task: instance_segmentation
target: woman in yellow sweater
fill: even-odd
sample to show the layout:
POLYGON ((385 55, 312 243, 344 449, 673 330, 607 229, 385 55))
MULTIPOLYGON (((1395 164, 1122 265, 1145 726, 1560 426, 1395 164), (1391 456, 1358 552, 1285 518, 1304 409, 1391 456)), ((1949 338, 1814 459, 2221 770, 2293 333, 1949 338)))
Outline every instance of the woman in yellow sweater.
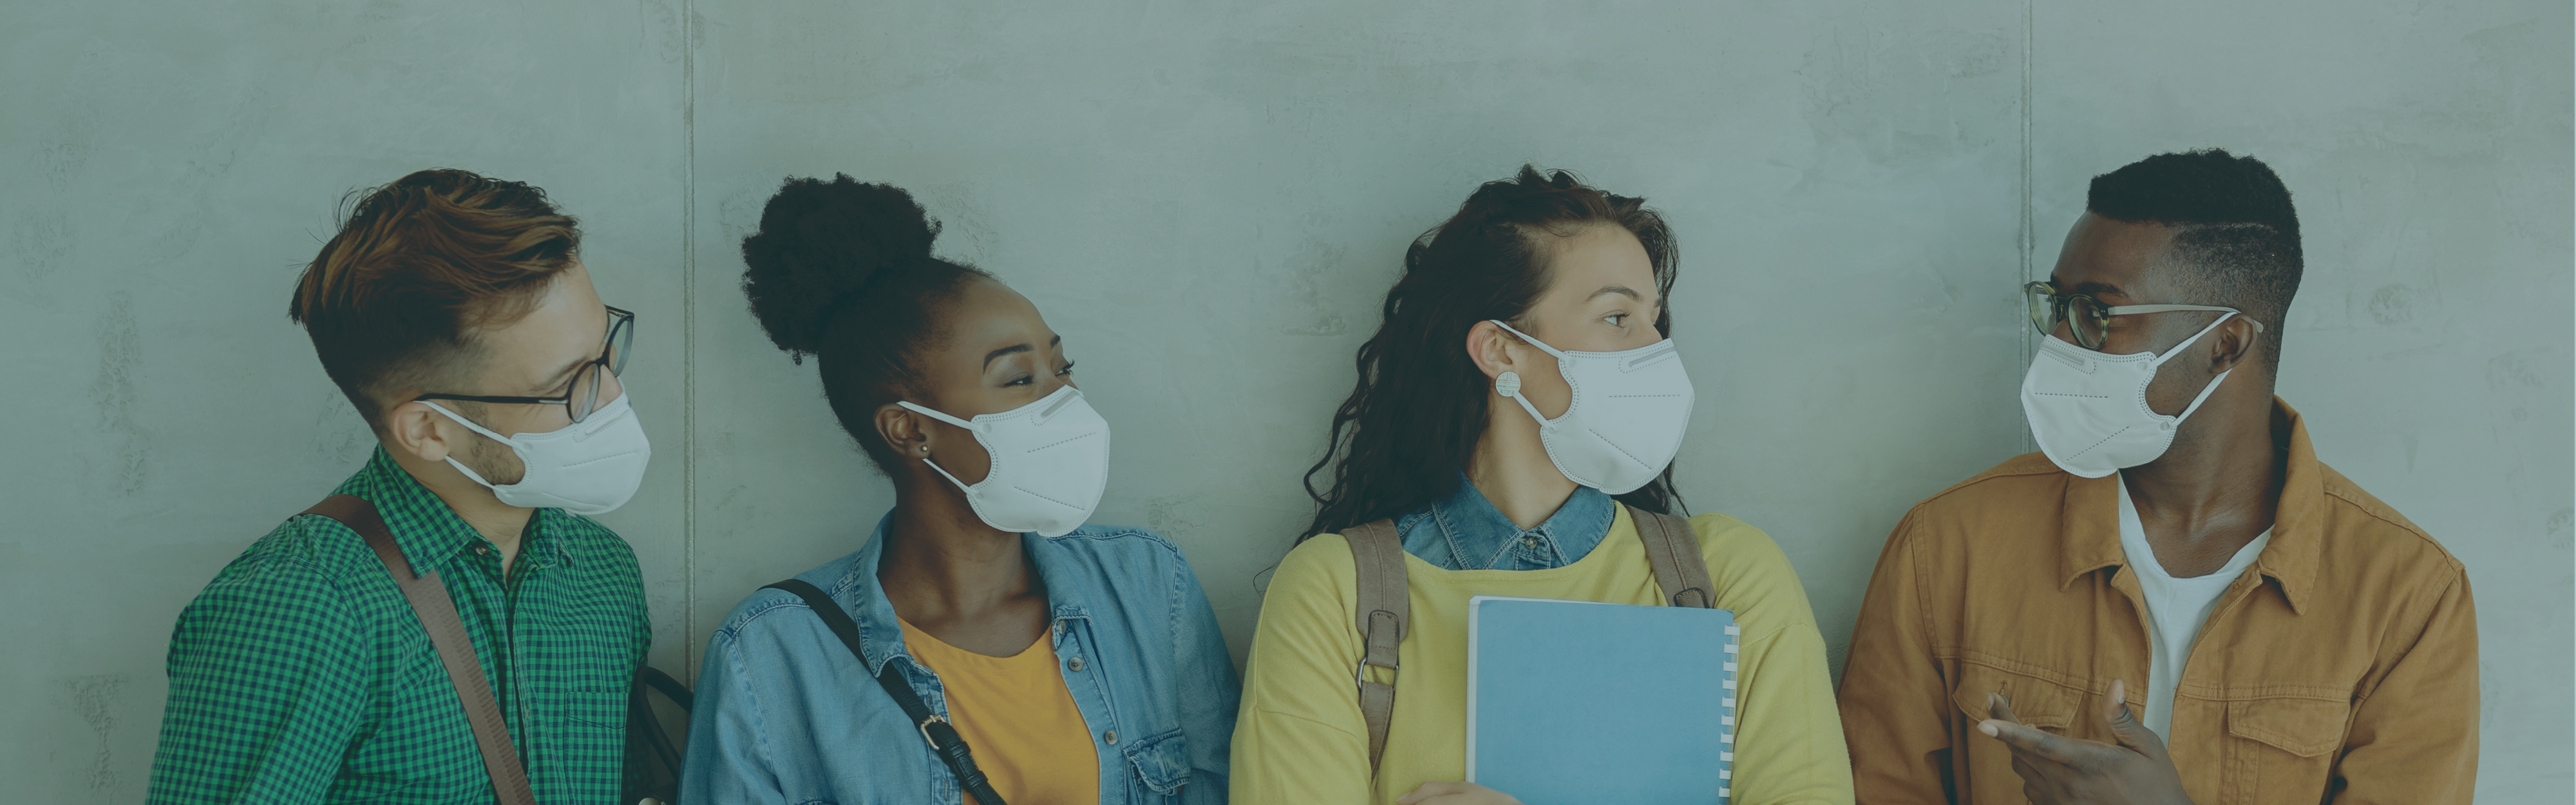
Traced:
POLYGON ((1663 302, 1675 279, 1675 244, 1663 221, 1639 199, 1602 193, 1561 172, 1544 175, 1526 166, 1516 178, 1483 184, 1452 218, 1409 247, 1404 274, 1385 300, 1383 326, 1358 352, 1359 384, 1334 417, 1330 453, 1309 472, 1309 488, 1321 505, 1307 538, 1282 561, 1269 585, 1251 653, 1233 748, 1232 799, 1240 805, 1370 802, 1430 805, 1516 804, 1510 793, 1464 783, 1468 600, 1478 594, 1642 604, 1681 603, 1730 609, 1742 628, 1732 805, 1852 802, 1849 768, 1820 635, 1793 569, 1765 533, 1725 515, 1703 513, 1666 533, 1658 524, 1679 522, 1668 466, 1689 420, 1692 390, 1670 339, 1663 302), (1398 645, 1373 652, 1356 616, 1362 589, 1354 544, 1388 546, 1371 567, 1401 567, 1408 620, 1398 645), (1703 560, 1712 594, 1668 596, 1657 578, 1677 561, 1703 560), (1662 567, 1650 568, 1649 539, 1685 550, 1695 537, 1697 556, 1666 552, 1662 567), (1329 485, 1315 493, 1315 476, 1330 468, 1329 485))

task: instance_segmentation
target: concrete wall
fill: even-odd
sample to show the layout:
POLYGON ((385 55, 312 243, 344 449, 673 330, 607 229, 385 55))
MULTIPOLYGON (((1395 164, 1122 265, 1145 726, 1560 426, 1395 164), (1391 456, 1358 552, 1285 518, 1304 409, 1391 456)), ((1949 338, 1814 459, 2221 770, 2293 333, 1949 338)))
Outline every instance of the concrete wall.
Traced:
POLYGON ((2290 322, 2282 392, 2310 417, 2323 457, 2443 539, 2472 569, 2485 636, 2484 800, 2565 801, 2569 792, 2571 551, 2570 16, 2565 3, 2050 6, 2015 2, 1635 4, 1019 4, 1014 8, 682 0, 569 6, 400 0, 365 4, 33 4, 0 34, 0 456, 0 690, 0 802, 134 801, 142 795, 164 690, 160 660, 173 615, 226 559, 356 467, 370 442, 282 310, 344 192, 438 164, 540 183, 583 221, 602 295, 641 314, 640 352, 628 376, 658 453, 644 493, 605 520, 636 544, 653 596, 657 666, 691 671, 708 629, 749 589, 853 549, 891 497, 827 414, 814 373, 771 348, 743 307, 735 247, 782 176, 842 172, 912 188, 948 226, 940 251, 990 269, 1035 300, 1083 363, 1084 387, 1120 434, 1102 521, 1150 525, 1185 546, 1239 651, 1258 608, 1254 586, 1311 511, 1298 485, 1407 240, 1445 217, 1475 184, 1534 161, 1655 202, 1677 229, 1685 258, 1673 305, 1701 400, 1679 473, 1688 502, 1766 527, 1800 568, 1837 657, 1883 535, 1911 502, 2028 447, 2014 394, 2029 344, 2014 286, 2047 268, 2089 176, 2155 151, 2217 144, 2271 160, 2300 198, 2311 270, 2290 322))

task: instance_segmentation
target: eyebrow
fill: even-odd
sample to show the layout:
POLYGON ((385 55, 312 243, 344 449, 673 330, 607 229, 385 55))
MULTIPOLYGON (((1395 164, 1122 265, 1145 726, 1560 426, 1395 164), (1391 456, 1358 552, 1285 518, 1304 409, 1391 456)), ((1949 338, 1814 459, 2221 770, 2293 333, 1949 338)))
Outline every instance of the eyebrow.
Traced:
POLYGON ((1641 302, 1645 300, 1639 292, 1625 286, 1617 285, 1611 285, 1600 288, 1587 297, 1586 301, 1603 295, 1616 293, 1624 295, 1641 302))
MULTIPOLYGON (((984 367, 988 370, 991 363, 998 358, 1012 354, 1033 351, 1033 346, 1023 343, 994 350, 987 353, 983 360, 984 367)), ((1061 343, 1061 335, 1056 335, 1049 343, 1053 346, 1061 343)))
POLYGON ((2088 281, 2078 284, 2074 289, 2076 293, 2098 296, 2108 295, 2128 298, 2128 294, 2118 286, 2100 282, 2088 281))

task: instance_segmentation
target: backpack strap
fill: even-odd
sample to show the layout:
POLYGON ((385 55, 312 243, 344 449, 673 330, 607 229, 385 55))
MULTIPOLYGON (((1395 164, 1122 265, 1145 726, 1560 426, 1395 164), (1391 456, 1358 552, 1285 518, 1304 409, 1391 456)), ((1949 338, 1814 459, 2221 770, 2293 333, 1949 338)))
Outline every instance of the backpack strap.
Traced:
POLYGON ((1645 547, 1649 562, 1658 587, 1665 593, 1665 603, 1671 606, 1713 608, 1713 584, 1694 532, 1683 517, 1628 507, 1645 547))
POLYGON ((535 805, 532 789, 472 643, 452 599, 436 571, 416 569, 401 552, 376 506, 363 498, 343 494, 330 496, 298 515, 313 514, 335 520, 357 532, 385 566, 428 635, 465 712, 499 805, 535 805))
POLYGON ((1400 644, 1409 628, 1409 597, 1404 551, 1392 520, 1383 519, 1345 529, 1342 534, 1351 549, 1357 570, 1356 625, 1364 639, 1365 653, 1355 672, 1359 703, 1368 729, 1372 778, 1384 751, 1391 722, 1396 679, 1400 670, 1400 644), (1368 671, 1371 666, 1385 669, 1386 682, 1372 681, 1368 671))
MULTIPOLYGON (((973 796, 978 805, 1006 805, 976 764, 962 736, 950 722, 929 710, 895 664, 888 660, 881 668, 876 680, 917 727, 933 751, 957 777, 964 792, 973 796)), ((818 587, 800 579, 791 579, 764 586, 797 595, 816 613, 859 661, 863 670, 867 663, 855 622, 839 604, 818 587)))

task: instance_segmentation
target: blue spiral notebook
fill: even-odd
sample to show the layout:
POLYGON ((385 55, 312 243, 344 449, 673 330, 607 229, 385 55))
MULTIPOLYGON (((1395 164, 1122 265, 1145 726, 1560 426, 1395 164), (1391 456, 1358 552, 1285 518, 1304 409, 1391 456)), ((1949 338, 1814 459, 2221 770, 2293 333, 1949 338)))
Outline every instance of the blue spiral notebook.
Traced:
POLYGON ((1731 796, 1739 628, 1728 610, 1485 596, 1470 600, 1466 779, 1529 802, 1563 805, 1650 803, 1726 803, 1731 796))

